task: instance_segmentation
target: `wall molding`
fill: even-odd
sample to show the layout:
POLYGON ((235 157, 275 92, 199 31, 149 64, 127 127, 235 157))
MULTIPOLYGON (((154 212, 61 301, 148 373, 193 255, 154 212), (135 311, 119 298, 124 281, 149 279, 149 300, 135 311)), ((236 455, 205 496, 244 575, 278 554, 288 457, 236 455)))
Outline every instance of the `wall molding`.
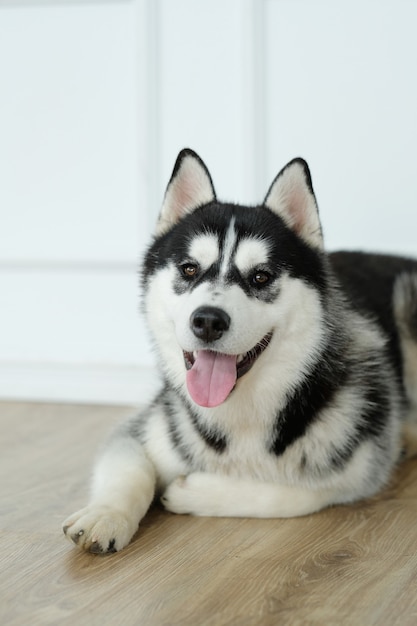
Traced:
POLYGON ((110 4, 120 4, 122 3, 127 4, 137 1, 135 0, 0 0, 0 7, 15 8, 23 7, 27 8, 52 7, 58 7, 63 6, 67 7, 72 5, 81 6, 101 5, 110 4))
POLYGON ((92 404, 110 404, 140 406, 148 402, 159 389, 159 380, 155 369, 151 367, 84 364, 68 364, 13 362, 0 362, 0 399, 5 400, 66 402, 92 404))
POLYGON ((138 272, 140 261, 135 262, 111 260, 82 260, 76 259, 72 260, 50 259, 41 260, 37 259, 32 260, 26 259, 0 259, 0 271, 15 272, 75 272, 83 273, 87 272, 94 273, 134 273, 138 272))
POLYGON ((252 187, 251 191, 255 202, 261 202, 267 190, 265 186, 266 174, 267 144, 267 128, 266 77, 267 73, 266 66, 266 60, 265 8, 266 0, 246 0, 244 31, 244 40, 251 43, 244 51, 246 56, 245 64, 249 69, 245 91, 242 98, 247 107, 244 134, 249 132, 251 141, 251 149, 247 151, 246 178, 251 181, 252 187), (246 94, 252 94, 249 99, 246 94))

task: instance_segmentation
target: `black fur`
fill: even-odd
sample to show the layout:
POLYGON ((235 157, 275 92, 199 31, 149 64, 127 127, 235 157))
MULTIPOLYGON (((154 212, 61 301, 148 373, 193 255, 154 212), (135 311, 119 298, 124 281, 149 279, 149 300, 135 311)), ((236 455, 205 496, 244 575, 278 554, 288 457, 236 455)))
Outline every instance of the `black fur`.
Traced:
POLYGON ((399 342, 398 329, 394 319, 393 306, 393 289, 395 280, 402 272, 417 272, 417 261, 410 259, 386 255, 340 251, 329 255, 333 269, 341 285, 347 296, 361 312, 371 316, 378 321, 389 339, 389 349, 391 360, 396 370, 398 381, 402 380, 402 357, 399 342))
POLYGON ((194 459, 187 444, 184 443, 181 431, 181 424, 177 419, 179 407, 174 405, 181 403, 181 409, 188 420, 193 426, 196 433, 208 447, 220 455, 227 449, 227 440, 225 436, 214 428, 209 428, 201 423, 198 416, 186 399, 179 399, 167 383, 164 391, 161 395, 166 416, 168 420, 169 432, 172 444, 186 462, 192 465, 198 465, 198 459, 194 459))
POLYGON ((278 456, 284 453, 288 446, 304 435, 308 428, 317 418, 321 410, 329 404, 337 391, 346 381, 348 374, 347 366, 344 360, 344 347, 340 338, 336 338, 318 357, 316 363, 311 372, 307 374, 288 400, 286 406, 277 416, 274 439, 270 451, 278 456))
POLYGON ((209 428, 201 423, 197 413, 193 409, 188 400, 184 400, 184 403, 187 409, 188 415, 195 429, 199 435, 209 447, 217 453, 222 454, 227 448, 227 438, 221 433, 213 427, 209 428))

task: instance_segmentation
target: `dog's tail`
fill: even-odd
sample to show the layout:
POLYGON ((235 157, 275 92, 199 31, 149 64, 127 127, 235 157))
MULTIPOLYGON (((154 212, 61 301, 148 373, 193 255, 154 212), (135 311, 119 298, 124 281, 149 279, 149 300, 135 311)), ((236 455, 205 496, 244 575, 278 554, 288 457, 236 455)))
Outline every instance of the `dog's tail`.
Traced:
POLYGON ((402 426, 402 449, 401 460, 406 460, 417 457, 417 423, 409 421, 405 421, 402 426))
POLYGON ((396 321, 401 335, 405 336, 417 343, 417 271, 415 272, 406 272, 399 275, 394 285, 393 304, 396 321))
POLYGON ((406 459, 417 455, 417 272, 401 274, 397 279, 394 286, 393 301, 393 309, 399 335, 403 364, 403 378, 405 391, 409 406, 409 411, 403 426, 403 433, 406 459))

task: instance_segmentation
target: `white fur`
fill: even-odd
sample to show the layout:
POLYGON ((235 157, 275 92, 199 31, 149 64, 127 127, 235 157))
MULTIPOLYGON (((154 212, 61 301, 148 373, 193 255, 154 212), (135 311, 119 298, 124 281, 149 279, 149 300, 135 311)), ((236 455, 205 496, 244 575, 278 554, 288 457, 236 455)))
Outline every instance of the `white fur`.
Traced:
POLYGON ((155 468, 144 453, 141 445, 131 437, 117 437, 103 452, 96 464, 94 471, 90 505, 78 511, 65 520, 64 525, 65 534, 82 548, 93 551, 106 551, 113 540, 112 550, 120 550, 128 543, 137 529, 139 521, 146 513, 152 501, 155 491, 155 468))
POLYGON ((236 243, 237 235, 235 229, 235 220, 236 219, 232 218, 229 225, 226 235, 223 250, 220 271, 220 276, 223 277, 226 275, 229 270, 231 262, 232 257, 232 253, 236 243))
POLYGON ((189 261, 198 260, 198 262, 203 271, 207 270, 212 265, 218 260, 219 254, 218 238, 213 234, 202 234, 192 239, 190 243, 189 252, 189 261))
POLYGON ((168 487, 162 498, 165 507, 172 512, 182 514, 191 514, 200 516, 274 518, 279 517, 283 518, 300 516, 310 514, 332 503, 337 492, 333 489, 322 489, 312 490, 273 483, 261 482, 237 479, 229 476, 204 473, 194 473, 184 477, 179 477, 168 487))
POLYGON ((301 516, 313 513, 332 504, 351 502, 357 498, 358 486, 364 482, 364 476, 368 471, 370 455, 369 445, 365 444, 355 453, 348 467, 342 475, 333 479, 332 483, 311 486, 293 485, 282 481, 266 482, 237 478, 230 475, 196 472, 185 477, 180 476, 168 486, 162 497, 165 508, 175 513, 199 515, 198 516, 280 518, 301 516))
POLYGON ((237 248, 234 261, 241 274, 244 275, 251 270, 259 269, 267 263, 269 248, 265 241, 252 237, 248 237, 240 242, 237 248))

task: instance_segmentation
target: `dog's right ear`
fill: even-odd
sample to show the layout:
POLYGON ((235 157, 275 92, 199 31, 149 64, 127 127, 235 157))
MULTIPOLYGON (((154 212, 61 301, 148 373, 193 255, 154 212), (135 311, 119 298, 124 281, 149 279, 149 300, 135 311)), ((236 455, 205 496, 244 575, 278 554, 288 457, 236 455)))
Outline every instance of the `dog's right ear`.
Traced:
POLYGON ((160 215, 157 223, 156 234, 160 235, 166 232, 173 226, 184 216, 198 207, 216 200, 215 192, 209 171, 199 156, 193 151, 189 149, 183 149, 179 154, 176 161, 171 178, 167 187, 160 215))

